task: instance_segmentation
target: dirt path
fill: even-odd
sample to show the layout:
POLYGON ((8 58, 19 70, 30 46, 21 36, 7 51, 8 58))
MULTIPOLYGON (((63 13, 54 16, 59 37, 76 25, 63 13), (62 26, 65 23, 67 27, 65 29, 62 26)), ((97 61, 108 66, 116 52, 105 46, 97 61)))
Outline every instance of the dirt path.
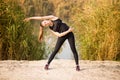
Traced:
POLYGON ((46 60, 32 61, 18 61, 9 60, 5 61, 0 61, 0 80, 120 80, 120 62, 110 61, 80 61, 81 69, 80 73, 75 70, 75 65, 74 60, 53 60, 53 61, 50 66, 50 70, 47 71, 43 68, 46 62, 46 60))

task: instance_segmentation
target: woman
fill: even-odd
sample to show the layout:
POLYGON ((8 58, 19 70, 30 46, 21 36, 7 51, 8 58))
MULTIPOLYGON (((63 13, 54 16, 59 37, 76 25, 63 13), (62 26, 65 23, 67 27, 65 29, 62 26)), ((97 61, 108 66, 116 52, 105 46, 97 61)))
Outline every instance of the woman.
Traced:
POLYGON ((39 38, 38 37, 39 41, 42 41, 43 32, 43 28, 45 27, 49 27, 52 33, 56 35, 57 36, 58 36, 57 42, 54 50, 50 56, 48 61, 46 65, 45 64, 45 69, 48 70, 49 68, 49 66, 54 57, 59 50, 62 45, 67 38, 68 40, 68 41, 72 50, 75 60, 76 64, 76 71, 80 71, 79 62, 78 58, 78 54, 75 47, 75 42, 74 35, 72 31, 73 29, 68 27, 64 22, 63 24, 62 20, 55 16, 51 15, 47 16, 39 17, 30 17, 25 19, 25 21, 28 21, 32 19, 37 20, 44 20, 40 23, 40 27, 39 38))

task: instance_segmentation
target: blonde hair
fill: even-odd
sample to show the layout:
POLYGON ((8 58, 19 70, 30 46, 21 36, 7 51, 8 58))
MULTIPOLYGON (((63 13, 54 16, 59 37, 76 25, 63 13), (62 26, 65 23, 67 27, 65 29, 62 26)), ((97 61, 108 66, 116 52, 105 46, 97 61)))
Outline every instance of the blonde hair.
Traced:
POLYGON ((43 27, 41 23, 40 21, 40 24, 39 33, 38 40, 41 42, 43 38, 43 27))

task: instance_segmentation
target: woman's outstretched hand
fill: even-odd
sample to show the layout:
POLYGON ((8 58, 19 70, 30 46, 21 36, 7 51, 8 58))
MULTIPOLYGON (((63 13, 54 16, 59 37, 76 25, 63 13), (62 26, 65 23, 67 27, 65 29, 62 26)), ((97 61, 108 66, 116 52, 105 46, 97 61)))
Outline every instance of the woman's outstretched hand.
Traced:
POLYGON ((28 22, 30 19, 31 18, 26 18, 22 21, 24 21, 28 22))

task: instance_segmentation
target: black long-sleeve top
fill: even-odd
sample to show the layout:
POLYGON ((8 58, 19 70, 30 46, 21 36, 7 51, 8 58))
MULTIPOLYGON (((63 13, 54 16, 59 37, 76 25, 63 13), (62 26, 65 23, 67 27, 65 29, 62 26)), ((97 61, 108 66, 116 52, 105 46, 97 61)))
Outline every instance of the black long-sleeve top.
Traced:
POLYGON ((56 19, 58 20, 51 21, 53 22, 53 26, 50 26, 49 28, 54 31, 57 32, 61 33, 68 30, 69 28, 69 26, 67 24, 63 23, 61 19, 56 19))

